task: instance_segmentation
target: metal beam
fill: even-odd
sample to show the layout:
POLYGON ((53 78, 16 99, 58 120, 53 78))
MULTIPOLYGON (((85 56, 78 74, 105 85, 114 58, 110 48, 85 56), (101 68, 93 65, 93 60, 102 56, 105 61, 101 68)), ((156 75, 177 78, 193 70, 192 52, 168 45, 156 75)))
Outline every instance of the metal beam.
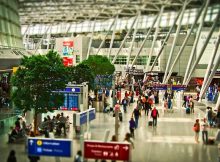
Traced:
POLYGON ((195 69, 197 64, 198 64, 202 56, 209 41, 211 37, 218 22, 220 16, 220 12, 218 12, 218 13, 211 28, 211 30, 210 30, 205 42, 204 42, 203 46, 198 55, 194 63, 191 68, 190 72, 186 81, 184 84, 187 85, 188 85, 188 84, 195 69))
POLYGON ((185 1, 183 5, 183 10, 182 10, 179 22, 177 28, 175 35, 175 38, 174 38, 170 53, 168 59, 166 66, 165 72, 163 80, 163 83, 165 83, 165 82, 169 68, 171 61, 174 51, 176 44, 179 34, 181 27, 181 25, 184 13, 186 8, 187 2, 186 0, 185 1))
POLYGON ((178 14, 175 19, 171 27, 172 28, 170 28, 168 33, 163 41, 163 43, 154 61, 150 69, 150 73, 151 72, 156 64, 156 63, 158 60, 158 59, 162 53, 163 50, 165 45, 166 45, 172 31, 174 27, 175 26, 178 19, 181 14, 182 10, 182 8, 178 13, 178 14))
POLYGON ((207 91, 210 84, 219 66, 220 62, 220 54, 216 55, 218 57, 214 59, 216 60, 216 61, 212 70, 209 76, 207 81, 204 86, 203 90, 200 95, 200 97, 203 97, 206 91, 207 91))
POLYGON ((35 50, 34 54, 36 54, 38 49, 40 48, 38 47, 40 47, 45 35, 46 35, 48 31, 52 26, 52 22, 48 27, 44 34, 38 43, 35 50))
POLYGON ((119 48, 119 49, 115 55, 114 60, 113 58, 112 64, 114 64, 117 58, 117 57, 121 50, 128 36, 133 28, 134 25, 138 17, 138 14, 134 19, 129 30, 125 36, 119 48))
POLYGON ((139 21, 141 17, 141 13, 139 10, 138 16, 135 27, 133 35, 131 44, 128 55, 127 59, 126 68, 128 69, 130 58, 131 54, 133 50, 133 47, 135 40, 138 29, 139 21))
POLYGON ((159 13, 158 22, 157 20, 158 23, 156 27, 155 34, 154 32, 154 36, 151 48, 147 62, 146 71, 148 71, 150 64, 153 52, 154 52, 154 48, 158 34, 160 26, 162 15, 164 10, 164 6, 162 6, 159 13))
POLYGON ((211 72, 211 71, 213 64, 214 60, 216 57, 217 52, 219 47, 220 39, 220 35, 219 35, 216 42, 215 47, 213 51, 213 53, 209 62, 204 78, 202 86, 200 92, 200 96, 199 94, 200 102, 204 96, 205 92, 206 92, 205 90, 205 86, 209 77, 209 75, 211 72))
POLYGON ((167 77, 164 83, 167 83, 169 79, 172 74, 174 67, 182 54, 185 47, 187 43, 194 28, 197 22, 198 21, 201 14, 205 6, 206 5, 202 5, 202 6, 197 14, 197 15, 191 27, 189 32, 188 32, 186 37, 185 38, 183 43, 178 53, 177 54, 177 55, 174 60, 169 70, 168 76, 167 77))
POLYGON ((196 38, 193 44, 193 47, 191 51, 189 59, 186 70, 184 77, 183 84, 185 84, 187 78, 189 73, 189 71, 191 67, 193 58, 195 54, 197 47, 201 32, 204 22, 205 18, 208 8, 208 7, 210 0, 207 0, 200 20, 201 20, 199 25, 198 30, 196 33, 196 38))
POLYGON ((110 26, 108 31, 104 37, 104 38, 101 43, 96 54, 98 55, 98 54, 104 43, 106 38, 110 32, 111 29, 116 20, 118 15, 117 15, 113 21, 112 22, 110 26))
POLYGON ((113 44, 115 36, 116 27, 118 19, 118 15, 117 14, 116 19, 114 23, 112 34, 110 45, 108 54, 108 58, 110 58, 111 52, 111 51, 113 44))
POLYGON ((95 20, 94 22, 92 30, 92 33, 89 44, 87 55, 87 60, 89 58, 91 47, 93 39, 94 33, 96 22, 95 20))
POLYGON ((150 34, 150 33, 152 30, 159 16, 159 15, 159 14, 155 16, 157 17, 155 17, 153 22, 149 30, 148 31, 148 32, 145 38, 142 43, 140 48, 135 57, 132 63, 131 68, 134 66, 134 62, 135 63, 137 58, 140 54, 146 42, 146 41, 148 38, 150 34))

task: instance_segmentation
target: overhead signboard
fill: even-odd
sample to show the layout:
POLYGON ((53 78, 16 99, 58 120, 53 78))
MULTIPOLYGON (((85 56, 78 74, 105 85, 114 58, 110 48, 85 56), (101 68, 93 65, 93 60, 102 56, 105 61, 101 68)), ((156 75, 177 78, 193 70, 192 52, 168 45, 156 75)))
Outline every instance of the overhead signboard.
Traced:
POLYGON ((167 90, 167 84, 154 84, 153 87, 154 90, 167 90))
POLYGON ((28 155, 35 156, 48 156, 65 157, 71 157, 72 155, 72 140, 68 139, 57 139, 39 138, 34 138, 30 137, 29 139, 28 137, 28 155))
POLYGON ((131 147, 129 143, 108 142, 94 141, 85 141, 84 144, 84 158, 89 159, 97 159, 114 160, 129 161, 131 156, 130 151, 130 147, 131 147))
POLYGON ((186 86, 184 85, 172 85, 172 88, 170 89, 177 91, 185 90, 186 88, 186 86))

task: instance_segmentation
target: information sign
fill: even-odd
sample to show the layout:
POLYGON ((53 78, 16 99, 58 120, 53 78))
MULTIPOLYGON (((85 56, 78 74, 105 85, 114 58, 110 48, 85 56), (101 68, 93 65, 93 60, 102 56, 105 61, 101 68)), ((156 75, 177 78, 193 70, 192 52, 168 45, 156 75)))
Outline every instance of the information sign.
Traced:
POLYGON ((186 86, 184 85, 172 85, 172 90, 179 91, 187 89, 186 88, 186 86))
POLYGON ((154 90, 167 90, 167 84, 154 84, 153 87, 154 90))
POLYGON ((129 161, 130 159, 130 144, 126 143, 110 142, 92 141, 85 141, 84 144, 84 158, 89 159, 99 159, 114 160, 129 161))
POLYGON ((65 157, 71 157, 72 155, 72 140, 66 139, 54 139, 38 138, 34 138, 30 137, 29 139, 28 137, 28 155, 35 156, 48 156, 65 157))
POLYGON ((92 109, 89 109, 83 112, 79 113, 76 114, 76 118, 77 122, 76 120, 76 126, 79 126, 84 124, 87 123, 87 119, 89 119, 89 121, 94 120, 96 116, 95 115, 95 108, 90 108, 92 109), (89 118, 87 118, 87 115, 89 115, 89 118))

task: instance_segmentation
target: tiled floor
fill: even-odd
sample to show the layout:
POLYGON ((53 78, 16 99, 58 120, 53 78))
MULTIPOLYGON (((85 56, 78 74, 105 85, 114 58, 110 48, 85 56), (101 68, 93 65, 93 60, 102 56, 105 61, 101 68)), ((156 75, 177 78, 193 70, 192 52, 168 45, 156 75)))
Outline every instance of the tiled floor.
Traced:
MULTIPOLYGON (((132 151, 132 162, 216 162, 218 158, 218 154, 217 145, 203 145, 200 138, 200 143, 196 144, 194 141, 194 132, 192 131, 192 127, 195 119, 204 117, 204 112, 196 108, 195 109, 195 114, 187 115, 185 114, 185 110, 181 108, 174 107, 174 113, 163 112, 162 106, 157 105, 160 113, 160 117, 158 120, 158 126, 155 128, 149 127, 147 126, 148 118, 143 112, 139 122, 139 127, 135 131, 135 136, 134 143, 135 147, 132 151)), ((98 114, 95 120, 91 122, 91 129, 92 139, 97 140, 104 140, 104 137, 106 129, 110 129, 109 141, 114 132, 114 119, 111 114, 96 113, 98 114)), ((0 152, 1 162, 6 161, 8 154, 11 149, 15 149, 17 154, 17 162, 27 162, 28 160, 25 150, 24 144, 6 144, 6 135, 1 137, 0 144, 0 152)), ((134 105, 131 105, 126 114, 123 114, 123 122, 120 123, 119 134, 119 141, 123 141, 125 133, 129 131, 128 122, 131 116, 132 108, 133 110, 134 105)), ((74 134, 71 128, 68 138, 73 139, 73 153, 74 155, 79 148, 80 150, 80 142, 74 138, 74 134)), ((55 157, 41 157, 40 162, 44 162, 55 161, 55 157)), ((63 162, 72 162, 74 158, 61 158, 60 161, 63 162)), ((215 129, 211 129, 209 133, 212 136, 214 136, 216 131, 215 129)))

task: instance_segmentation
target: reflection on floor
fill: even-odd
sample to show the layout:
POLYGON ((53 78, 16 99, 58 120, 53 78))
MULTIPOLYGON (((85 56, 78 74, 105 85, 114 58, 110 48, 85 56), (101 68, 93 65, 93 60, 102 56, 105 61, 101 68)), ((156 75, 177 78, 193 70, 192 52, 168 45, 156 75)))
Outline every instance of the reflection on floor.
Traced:
MULTIPOLYGON (((192 129, 193 124, 196 118, 204 118, 204 112, 196 108, 195 109, 195 114, 186 115, 184 109, 175 107, 173 113, 164 112, 161 104, 155 106, 159 108, 160 117, 158 120, 158 126, 154 128, 152 127, 148 127, 147 124, 149 117, 145 115, 143 111, 139 123, 139 127, 135 131, 135 137, 134 141, 135 147, 132 151, 132 162, 198 162, 216 162, 218 158, 218 154, 217 145, 203 145, 200 136, 200 144, 195 143, 194 138, 194 133, 192 129)), ((97 118, 91 124, 90 130, 92 135, 92 139, 97 140, 104 140, 105 132, 108 128, 110 131, 109 141, 114 132, 114 121, 115 119, 110 112, 110 114, 97 113, 97 118)), ((1 158, 1 162, 6 161, 8 154, 11 149, 15 149, 18 162, 28 162, 27 156, 25 152, 25 148, 24 144, 6 144, 7 137, 6 135, 1 137, 0 146, 1 158)), ((131 114, 135 106, 133 103, 128 109, 128 111, 125 115, 123 112, 123 122, 120 123, 119 132, 119 141, 123 141, 125 133, 129 131, 128 122, 131 116, 131 114)), ((80 142, 76 138, 71 127, 68 138, 74 139, 73 146, 73 154, 75 155, 76 151, 80 148, 80 142)), ((54 157, 41 157, 41 162, 55 161, 54 157)), ((60 161, 63 162, 72 162, 74 158, 61 158, 60 161)), ((211 128, 209 132, 209 136, 214 136, 216 129, 211 128)), ((88 161, 94 161, 93 159, 88 161)))

